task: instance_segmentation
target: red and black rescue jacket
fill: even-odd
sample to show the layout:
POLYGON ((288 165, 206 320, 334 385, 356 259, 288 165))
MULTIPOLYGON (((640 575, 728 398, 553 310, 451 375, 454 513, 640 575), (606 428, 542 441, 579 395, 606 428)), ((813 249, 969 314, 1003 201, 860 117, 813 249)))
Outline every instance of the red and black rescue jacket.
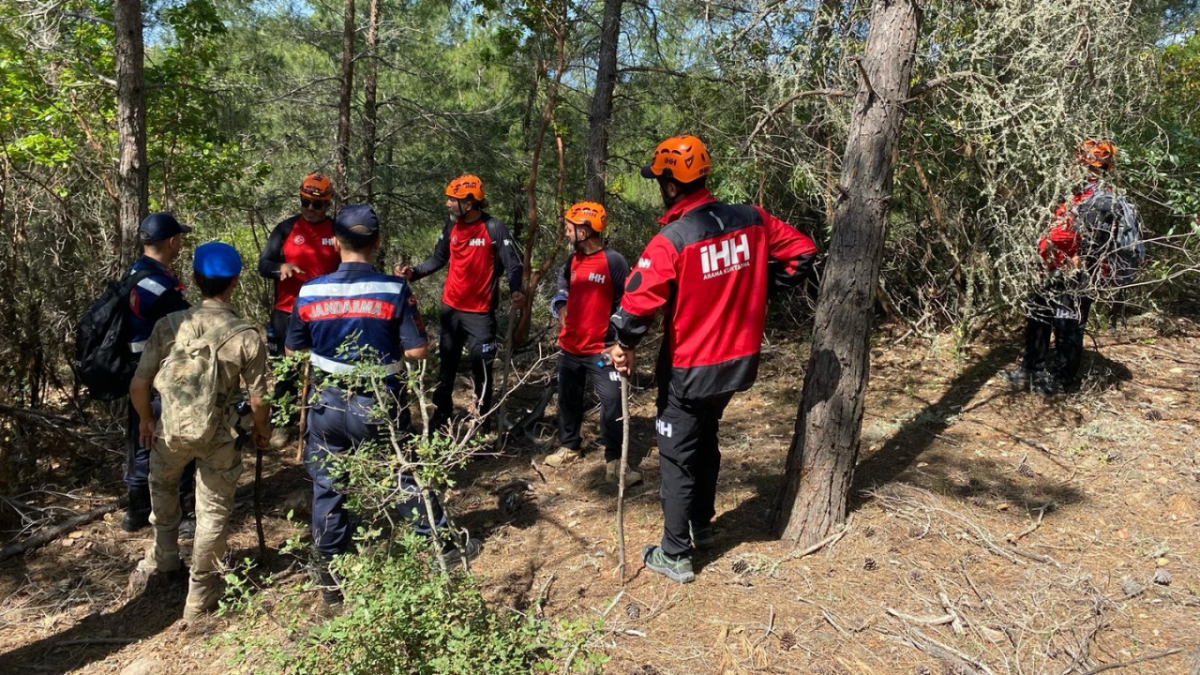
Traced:
POLYGON ((328 217, 318 224, 309 223, 299 214, 277 224, 259 258, 258 269, 260 276, 276 280, 274 309, 290 313, 300 288, 305 282, 336 271, 340 263, 340 255, 334 245, 333 221, 328 217), (295 275, 286 280, 279 281, 280 266, 284 263, 297 265, 305 273, 295 275))
POLYGON ((609 319, 618 308, 629 272, 627 260, 618 252, 606 246, 592 254, 574 253, 559 271, 557 283, 557 292, 550 302, 552 315, 557 319, 566 308, 559 335, 559 345, 565 352, 578 356, 589 356, 598 354, 615 341, 615 333, 609 319))
POLYGON ((770 260, 779 263, 775 283, 798 284, 807 276, 817 250, 811 239, 755 205, 731 205, 716 201, 706 189, 683 196, 659 221, 665 227, 650 241, 629 278, 620 307, 611 320, 620 344, 634 347, 643 338, 656 313, 665 307, 663 356, 669 360, 669 391, 681 398, 702 398, 750 388, 756 377, 765 322, 770 260))
POLYGON ((494 309, 499 298, 499 281, 502 271, 507 278, 511 293, 522 290, 522 263, 506 226, 486 213, 482 213, 482 218, 471 223, 453 219, 448 221, 430 257, 413 268, 411 280, 416 281, 436 272, 449 263, 449 269, 441 301, 452 308, 465 312, 487 313, 494 309))

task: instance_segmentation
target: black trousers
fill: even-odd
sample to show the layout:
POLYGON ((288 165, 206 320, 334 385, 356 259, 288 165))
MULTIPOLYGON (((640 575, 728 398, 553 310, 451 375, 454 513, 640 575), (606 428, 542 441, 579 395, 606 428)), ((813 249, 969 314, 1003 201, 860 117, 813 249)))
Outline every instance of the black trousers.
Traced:
POLYGON ((585 409, 585 386, 589 378, 602 406, 599 423, 603 439, 606 461, 620 460, 622 438, 620 377, 611 364, 602 364, 600 355, 579 356, 565 352, 560 355, 558 367, 559 431, 560 442, 562 446, 578 450, 582 449, 581 427, 585 409))
MULTIPOLYGON (((673 557, 689 553, 691 540, 689 525, 703 526, 709 523, 715 515, 715 497, 721 457, 718 438, 720 420, 733 395, 732 391, 705 399, 681 399, 667 391, 664 407, 660 409, 656 424, 660 460, 661 482, 660 496, 664 515, 664 530, 661 542, 662 550, 673 557)), ((660 387, 670 387, 668 380, 660 383, 660 387)))
POLYGON ((441 310, 439 344, 440 370, 439 384, 432 399, 436 409, 432 424, 436 427, 453 415, 453 392, 464 345, 468 348, 474 387, 474 393, 480 415, 489 412, 492 406, 493 379, 492 372, 498 346, 496 342, 496 321, 494 313, 478 313, 461 311, 443 304, 441 310))
MULTIPOLYGON (((271 357, 283 356, 287 333, 291 317, 291 313, 272 308, 270 319, 270 327, 273 334, 272 339, 268 341, 268 351, 271 357)), ((294 402, 300 394, 299 380, 300 376, 299 369, 292 369, 275 380, 274 398, 281 401, 285 396, 294 402)), ((287 426, 298 426, 299 408, 298 402, 287 422, 287 426)))
MULTIPOLYGON (((346 494, 338 488, 347 478, 336 471, 330 456, 355 452, 366 443, 388 444, 390 433, 386 424, 377 418, 381 411, 374 397, 348 393, 329 387, 321 389, 316 402, 310 410, 304 448, 304 463, 313 483, 312 518, 312 537, 317 551, 327 558, 350 550, 355 527, 346 505, 346 494)), ((411 474, 403 473, 397 477, 400 492, 406 496, 399 506, 399 516, 413 523, 416 532, 428 536, 433 532, 419 487, 411 474)), ((437 496, 431 494, 432 510, 438 529, 447 522, 437 496)), ((405 406, 399 413, 398 424, 401 430, 409 428, 409 412, 405 406)), ((403 397, 397 405, 404 406, 403 397)))
POLYGON ((1027 309, 1026 345, 1023 368, 1030 373, 1046 370, 1064 382, 1070 383, 1076 380, 1081 363, 1086 326, 1093 300, 1087 297, 1064 294, 1039 293, 1031 297, 1027 309), (1052 335, 1054 342, 1053 354, 1050 349, 1052 335))

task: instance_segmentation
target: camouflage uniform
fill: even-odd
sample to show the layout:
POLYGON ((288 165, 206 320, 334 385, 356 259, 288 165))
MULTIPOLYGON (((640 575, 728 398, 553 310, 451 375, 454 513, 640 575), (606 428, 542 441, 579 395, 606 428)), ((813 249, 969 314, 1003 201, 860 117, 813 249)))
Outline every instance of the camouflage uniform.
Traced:
MULTIPOLYGON (((226 552, 226 529, 233 507, 237 482, 242 470, 241 456, 235 445, 232 413, 228 424, 218 429, 210 445, 202 450, 172 450, 162 439, 162 422, 157 424, 155 445, 150 457, 151 522, 155 529, 155 540, 141 566, 149 571, 170 572, 180 569, 178 530, 181 519, 179 504, 179 478, 186 465, 194 459, 197 467, 196 496, 196 531, 193 550, 188 608, 209 606, 219 590, 218 562, 226 552)), ((228 408, 243 385, 252 396, 267 397, 267 349, 257 332, 248 329, 233 337, 218 350, 218 397, 223 409, 228 408)), ((156 324, 137 368, 136 377, 152 382, 164 359, 169 355, 175 339, 174 325, 199 335, 226 322, 234 313, 231 304, 206 297, 199 306, 182 312, 182 321, 163 320, 156 324)))

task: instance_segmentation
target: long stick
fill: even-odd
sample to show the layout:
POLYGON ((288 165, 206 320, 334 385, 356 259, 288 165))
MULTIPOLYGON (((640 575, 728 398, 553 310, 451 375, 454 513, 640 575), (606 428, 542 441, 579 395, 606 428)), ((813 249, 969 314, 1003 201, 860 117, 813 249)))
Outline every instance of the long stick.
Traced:
POLYGON ((258 549, 260 557, 266 557, 266 550, 265 535, 263 525, 263 516, 261 490, 263 463, 263 450, 254 442, 256 455, 254 485, 254 492, 253 501, 256 530, 258 542, 258 549))
MULTIPOLYGON (((510 310, 505 335, 505 356, 501 366, 501 380, 502 384, 500 392, 501 396, 497 413, 497 433, 494 444, 494 449, 498 452, 502 449, 506 435, 506 411, 507 407, 509 374, 511 367, 512 355, 514 350, 513 339, 515 325, 521 313, 510 310)), ((530 300, 527 295, 526 302, 530 300)))
POLYGON ((620 464, 618 472, 617 526, 619 563, 617 569, 623 587, 626 581, 625 573, 626 557, 626 551, 624 531, 624 507, 625 487, 630 435, 629 384, 627 376, 620 374, 622 407, 622 444, 620 464))
POLYGON ((300 407, 299 429, 296 453, 296 461, 302 461, 306 427, 307 402, 309 395, 311 363, 306 363, 304 368, 302 390, 300 398, 297 402, 300 407))

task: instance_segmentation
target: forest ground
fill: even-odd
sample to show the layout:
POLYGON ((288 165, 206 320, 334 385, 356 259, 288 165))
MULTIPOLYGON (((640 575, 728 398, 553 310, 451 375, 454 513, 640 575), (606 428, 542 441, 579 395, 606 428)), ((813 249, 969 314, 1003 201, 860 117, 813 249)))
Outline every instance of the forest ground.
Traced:
MULTIPOLYGON (((807 344, 770 341, 757 386, 735 397, 723 421, 716 549, 697 558, 697 582, 682 587, 642 568, 637 552, 660 536, 657 457, 652 450, 641 465, 647 481, 629 492, 626 519, 630 579, 623 593, 615 574, 615 489, 605 484, 600 451, 567 471, 532 467, 529 441, 517 456, 481 459, 465 470, 447 502, 486 547, 474 568, 489 598, 520 609, 542 594, 546 616, 576 618, 606 613, 606 630, 594 643, 612 658, 604 672, 634 675, 716 673, 1097 673, 1107 664, 1129 663, 1130 673, 1197 673, 1200 646, 1200 326, 1183 320, 1140 318, 1121 330, 1089 337, 1083 391, 1050 399, 1013 389, 999 376, 1020 353, 1015 335, 956 350, 948 339, 900 342, 882 334, 876 339, 851 520, 844 536, 804 558, 772 536, 767 523, 791 435, 807 344), (531 485, 518 509, 500 511, 495 491, 520 479, 531 485)), ((254 661, 236 668, 224 660, 234 649, 218 636, 239 636, 237 613, 189 627, 180 619, 183 597, 128 597, 125 580, 150 539, 147 531, 124 534, 117 511, 26 554, 0 563, 0 673, 221 673, 257 670, 254 661)), ((21 499, 34 507, 65 506, 79 511, 111 501, 121 491, 118 456, 105 453, 102 469, 79 458, 101 451, 81 448, 40 458, 46 487, 21 499)), ((304 524, 311 487, 291 451, 266 459, 267 542, 274 550, 298 528, 285 519, 290 510, 304 524)), ((235 561, 256 553, 251 493, 254 460, 249 454, 229 545, 235 561)), ((635 396, 633 447, 653 448, 653 392, 644 389, 635 396)), ((272 554, 266 563, 294 589, 307 578, 293 557, 272 554)), ((556 449, 551 405, 539 440, 541 453, 556 449)), ((594 416, 589 416, 584 438, 596 438, 594 416)))

